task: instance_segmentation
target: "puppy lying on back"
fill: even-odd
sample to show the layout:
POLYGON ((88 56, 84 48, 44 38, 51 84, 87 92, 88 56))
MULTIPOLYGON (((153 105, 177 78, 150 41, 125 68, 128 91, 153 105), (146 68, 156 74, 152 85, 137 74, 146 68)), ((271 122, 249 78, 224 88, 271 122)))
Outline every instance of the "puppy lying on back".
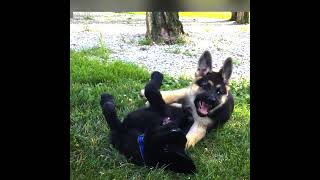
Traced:
POLYGON ((196 171, 196 167, 190 157, 186 154, 185 149, 186 139, 185 135, 192 124, 188 120, 187 114, 180 108, 170 106, 166 104, 161 95, 159 90, 164 76, 158 72, 153 72, 151 76, 151 80, 145 87, 145 95, 151 106, 142 108, 128 114, 121 124, 120 120, 117 118, 115 99, 109 94, 102 94, 100 104, 106 120, 111 130, 110 136, 111 144, 118 150, 134 163, 138 165, 154 166, 165 166, 165 168, 176 172, 189 173, 193 173, 196 171))

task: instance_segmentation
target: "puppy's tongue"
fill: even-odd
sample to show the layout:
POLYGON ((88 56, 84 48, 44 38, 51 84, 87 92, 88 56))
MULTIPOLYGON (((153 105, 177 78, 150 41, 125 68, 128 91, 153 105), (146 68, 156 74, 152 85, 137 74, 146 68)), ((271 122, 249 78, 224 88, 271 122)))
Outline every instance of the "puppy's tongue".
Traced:
POLYGON ((198 109, 200 113, 201 111, 201 114, 206 115, 208 114, 208 105, 205 103, 201 101, 199 103, 199 108, 198 109))

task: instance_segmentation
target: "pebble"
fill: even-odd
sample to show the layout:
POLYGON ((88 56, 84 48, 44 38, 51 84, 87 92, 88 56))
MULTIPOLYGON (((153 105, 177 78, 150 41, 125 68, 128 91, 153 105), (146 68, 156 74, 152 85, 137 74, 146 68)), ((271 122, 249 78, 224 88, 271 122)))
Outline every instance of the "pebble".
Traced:
POLYGON ((145 19, 145 15, 135 15, 124 13, 84 13, 76 12, 70 20, 70 48, 77 51, 94 47, 101 45, 101 41, 108 48, 112 51, 110 58, 134 63, 145 68, 151 72, 156 70, 170 75, 174 77, 183 76, 193 77, 197 65, 198 59, 205 50, 209 50, 212 56, 213 70, 219 70, 226 58, 230 57, 238 62, 233 67, 232 79, 246 78, 250 80, 250 25, 239 25, 232 21, 203 18, 186 18, 180 17, 184 30, 188 34, 187 38, 188 42, 182 45, 139 45, 139 40, 144 37, 146 30, 145 19))

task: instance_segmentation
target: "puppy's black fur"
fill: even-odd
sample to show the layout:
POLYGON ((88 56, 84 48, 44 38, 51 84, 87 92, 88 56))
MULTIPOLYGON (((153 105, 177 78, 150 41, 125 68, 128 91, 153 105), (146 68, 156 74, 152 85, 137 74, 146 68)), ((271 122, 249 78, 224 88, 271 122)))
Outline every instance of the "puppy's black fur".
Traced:
POLYGON ((185 149, 186 139, 185 135, 188 131, 193 122, 187 112, 180 108, 166 105, 159 91, 164 76, 158 72, 153 72, 151 76, 151 80, 145 87, 145 95, 150 104, 149 107, 142 108, 128 114, 122 123, 120 121, 117 116, 114 98, 109 94, 102 94, 100 103, 107 122, 111 130, 110 136, 112 145, 134 163, 138 165, 154 166, 163 166, 167 169, 177 172, 186 173, 192 173, 196 172, 196 168, 190 157, 186 154, 185 149), (142 158, 141 156, 137 138, 140 134, 144 134, 144 153, 142 158))

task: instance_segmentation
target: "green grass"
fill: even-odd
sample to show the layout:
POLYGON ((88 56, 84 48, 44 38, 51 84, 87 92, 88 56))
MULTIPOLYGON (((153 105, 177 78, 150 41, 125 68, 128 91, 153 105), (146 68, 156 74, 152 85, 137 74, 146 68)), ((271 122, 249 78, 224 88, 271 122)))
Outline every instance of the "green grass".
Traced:
POLYGON ((175 43, 179 45, 183 45, 191 42, 190 38, 189 38, 185 35, 180 35, 177 39, 175 43))
MULTIPOLYGON (((106 92, 110 93, 115 96, 119 115, 122 119, 129 112, 139 107, 143 106, 144 102, 140 98, 138 94, 148 80, 150 75, 147 71, 132 64, 128 64, 117 61, 112 62, 108 61, 110 51, 101 47, 77 52, 70 50, 71 81, 70 98, 70 121, 70 155, 71 179, 142 179, 249 179, 249 175, 250 167, 249 163, 250 143, 249 136, 250 132, 249 128, 250 110, 250 82, 243 80, 231 83, 232 88, 235 99, 235 110, 231 120, 223 129, 210 133, 192 149, 188 151, 195 163, 198 170, 197 174, 193 176, 189 175, 178 174, 158 168, 152 168, 140 167, 130 163, 111 146, 108 141, 109 129, 101 113, 99 105, 100 94, 106 92)), ((164 81, 162 89, 174 89, 187 86, 191 80, 182 78, 176 79, 165 75, 164 81)))
POLYGON ((183 51, 181 49, 179 46, 173 46, 168 48, 165 50, 165 51, 169 53, 178 54, 182 54, 189 57, 193 57, 195 55, 190 52, 193 50, 189 50, 187 49, 183 51))
POLYGON ((91 16, 87 15, 83 18, 86 20, 92 20, 95 19, 91 16))
POLYGON ((166 52, 176 54, 181 54, 182 53, 180 49, 180 47, 172 46, 174 47, 171 47, 167 49, 166 48, 166 52))
POLYGON ((195 55, 191 53, 190 50, 186 49, 188 50, 186 50, 182 53, 186 56, 187 56, 191 57, 195 55))
POLYGON ((150 39, 151 38, 143 37, 139 39, 138 42, 139 45, 150 45, 154 42, 150 39))
POLYGON ((241 62, 239 59, 234 59, 233 61, 233 65, 238 66, 242 63, 241 62))
MULTIPOLYGON (((179 16, 181 17, 185 17, 202 18, 208 18, 225 19, 230 19, 231 17, 231 12, 179 12, 179 16)), ((145 15, 145 12, 127 12, 130 14, 141 15, 145 15)))
MULTIPOLYGON (((186 44, 191 42, 190 38, 189 38, 185 35, 180 35, 173 44, 182 45, 186 44)), ((142 46, 143 45, 151 45, 153 44, 153 40, 151 38, 147 37, 142 37, 138 39, 138 44, 142 46)), ((159 45, 167 44, 163 42, 158 42, 159 45)))

